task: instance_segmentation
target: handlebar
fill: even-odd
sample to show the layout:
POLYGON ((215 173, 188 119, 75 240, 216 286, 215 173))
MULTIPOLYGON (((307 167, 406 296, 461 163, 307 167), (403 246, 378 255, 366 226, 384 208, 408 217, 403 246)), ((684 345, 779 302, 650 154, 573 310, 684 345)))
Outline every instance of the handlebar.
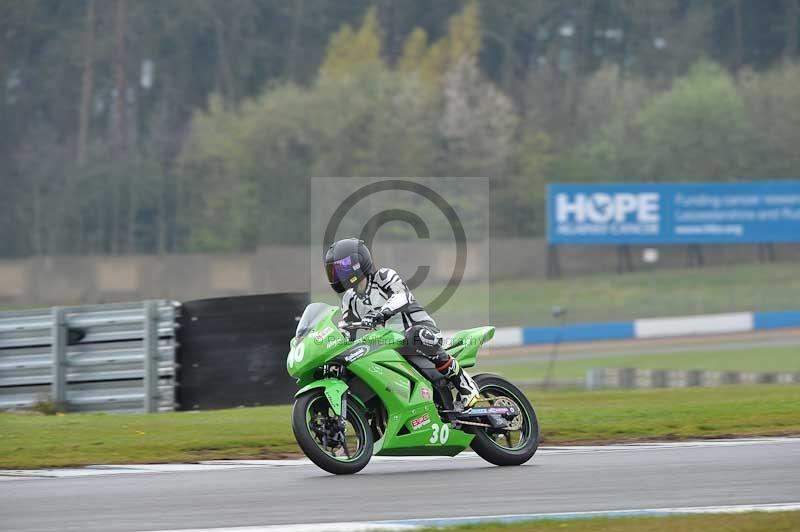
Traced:
POLYGON ((356 322, 352 322, 340 321, 338 324, 338 328, 344 330, 349 331, 366 330, 370 330, 374 328, 374 326, 367 326, 363 325, 361 321, 356 322))

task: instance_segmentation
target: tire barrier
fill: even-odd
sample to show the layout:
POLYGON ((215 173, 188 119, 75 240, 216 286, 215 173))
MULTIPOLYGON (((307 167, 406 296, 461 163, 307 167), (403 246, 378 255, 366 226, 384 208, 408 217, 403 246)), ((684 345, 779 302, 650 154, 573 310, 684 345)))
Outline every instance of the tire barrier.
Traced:
POLYGON ((179 323, 178 335, 179 349, 178 401, 181 410, 209 409, 291 403, 297 384, 287 375, 285 363, 290 341, 294 334, 298 319, 309 301, 309 293, 286 293, 209 299, 184 302, 179 323))
POLYGON ((586 388, 590 390, 609 388, 670 388, 693 387, 710 387, 733 384, 800 384, 800 372, 773 372, 769 373, 725 371, 639 369, 631 368, 591 368, 586 375, 586 388))

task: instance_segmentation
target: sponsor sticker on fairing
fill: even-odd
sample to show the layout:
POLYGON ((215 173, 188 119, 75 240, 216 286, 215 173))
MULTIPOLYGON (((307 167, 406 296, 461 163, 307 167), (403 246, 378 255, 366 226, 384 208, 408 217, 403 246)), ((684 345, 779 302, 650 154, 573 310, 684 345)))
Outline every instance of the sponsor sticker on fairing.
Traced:
POLYGON ((369 346, 359 346, 350 352, 345 358, 345 360, 348 364, 364 356, 369 350, 369 346))
POLYGON ((315 333, 314 333, 313 337, 315 341, 315 342, 320 343, 322 342, 324 338, 325 338, 333 332, 333 328, 329 326, 322 330, 315 333))
POLYGON ((344 339, 340 338, 334 338, 330 340, 329 340, 326 346, 327 350, 335 346, 337 346, 344 343, 344 339))
POLYGON ((411 421, 411 425, 413 430, 417 430, 417 429, 430 423, 430 417, 427 413, 422 416, 411 421))
POLYGON ((430 400, 431 398, 431 393, 428 389, 423 387, 422 389, 421 387, 420 393, 421 397, 425 400, 430 400))

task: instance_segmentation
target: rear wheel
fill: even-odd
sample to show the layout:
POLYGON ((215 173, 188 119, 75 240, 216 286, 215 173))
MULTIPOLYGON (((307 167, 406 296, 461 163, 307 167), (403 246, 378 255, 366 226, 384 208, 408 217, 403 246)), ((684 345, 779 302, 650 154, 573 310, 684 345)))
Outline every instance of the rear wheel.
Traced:
POLYGON ((347 402, 346 420, 334 413, 322 389, 317 388, 299 397, 295 402, 292 415, 292 428, 298 444, 309 459, 322 469, 334 474, 353 474, 364 468, 371 458, 373 447, 373 437, 365 415, 359 405, 352 401, 347 402))
POLYGON ((477 454, 492 464, 503 466, 510 465, 520 465, 528 461, 537 451, 539 439, 539 429, 538 420, 531 404, 521 390, 503 378, 495 375, 482 374, 473 377, 480 391, 482 403, 500 407, 514 407, 519 414, 509 420, 505 428, 489 428, 475 427, 471 447, 477 454))

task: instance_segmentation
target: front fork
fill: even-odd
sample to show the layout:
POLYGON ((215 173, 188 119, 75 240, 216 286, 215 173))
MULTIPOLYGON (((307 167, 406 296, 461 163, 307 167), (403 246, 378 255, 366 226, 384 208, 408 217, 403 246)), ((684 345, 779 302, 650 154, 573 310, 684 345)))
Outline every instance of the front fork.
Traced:
POLYGON ((342 405, 344 404, 346 409, 346 393, 348 389, 348 385, 343 381, 337 378, 332 378, 328 377, 312 382, 300 389, 294 396, 297 397, 316 388, 323 388, 324 393, 332 409, 337 416, 343 416, 342 405))
MULTIPOLYGON (((323 388, 324 393, 334 413, 343 420, 347 418, 348 398, 348 393, 349 385, 339 378, 327 377, 310 383, 299 390, 295 395, 295 398, 314 389, 319 388, 323 388)), ((353 396, 353 399, 364 408, 367 408, 357 397, 353 396)))
POLYGON ((340 420, 340 425, 344 431, 346 425, 347 413, 347 395, 346 393, 341 396, 341 412, 339 416, 340 420))

